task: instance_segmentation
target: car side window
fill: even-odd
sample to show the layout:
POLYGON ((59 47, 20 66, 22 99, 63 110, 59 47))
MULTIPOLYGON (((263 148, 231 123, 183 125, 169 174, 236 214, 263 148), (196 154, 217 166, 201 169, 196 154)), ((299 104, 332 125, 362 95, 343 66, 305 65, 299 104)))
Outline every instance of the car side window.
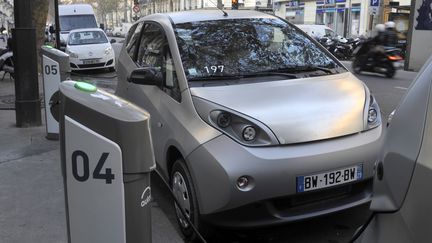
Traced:
POLYGON ((141 22, 131 27, 131 28, 128 33, 126 43, 127 43, 126 48, 126 50, 130 57, 135 61, 135 56, 136 51, 139 41, 141 30, 144 23, 145 22, 141 22))
POLYGON ((144 67, 154 67, 161 71, 164 81, 164 85, 160 88, 174 99, 180 102, 181 97, 174 62, 170 51, 169 46, 164 30, 158 25, 149 23, 151 24, 145 24, 142 34, 136 61, 137 65, 144 67))

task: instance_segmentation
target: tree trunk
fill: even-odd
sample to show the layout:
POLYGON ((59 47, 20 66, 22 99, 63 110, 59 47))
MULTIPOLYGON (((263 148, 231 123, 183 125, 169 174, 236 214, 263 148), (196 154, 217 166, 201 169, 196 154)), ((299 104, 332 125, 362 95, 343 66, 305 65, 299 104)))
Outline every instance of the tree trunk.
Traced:
POLYGON ((124 9, 124 18, 123 22, 129 22, 127 21, 128 17, 127 13, 128 7, 128 0, 124 0, 124 7, 123 5, 124 9))
MULTIPOLYGON (((38 63, 40 63, 40 58, 39 51, 40 53, 40 48, 45 42, 45 30, 48 12, 49 8, 49 4, 50 0, 32 0, 33 2, 33 11, 32 15, 36 32, 36 39, 37 53, 38 63)), ((39 70, 40 69, 40 65, 38 65, 39 70)))
POLYGON ((223 4, 222 0, 217 0, 217 8, 222 9, 223 9, 223 4))

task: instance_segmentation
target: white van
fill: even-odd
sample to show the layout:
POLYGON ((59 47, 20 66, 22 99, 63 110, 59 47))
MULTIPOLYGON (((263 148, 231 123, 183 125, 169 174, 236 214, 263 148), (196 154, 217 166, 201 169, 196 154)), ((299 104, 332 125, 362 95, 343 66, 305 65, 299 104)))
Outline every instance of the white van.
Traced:
POLYGON ((325 36, 328 37, 335 37, 336 35, 336 33, 330 28, 324 25, 309 25, 301 24, 296 26, 305 32, 310 36, 316 38, 320 38, 325 36))
POLYGON ((60 34, 60 39, 63 46, 67 42, 68 35, 71 30, 85 28, 98 28, 98 26, 94 12, 92 6, 88 4, 73 4, 69 5, 59 5, 60 34))

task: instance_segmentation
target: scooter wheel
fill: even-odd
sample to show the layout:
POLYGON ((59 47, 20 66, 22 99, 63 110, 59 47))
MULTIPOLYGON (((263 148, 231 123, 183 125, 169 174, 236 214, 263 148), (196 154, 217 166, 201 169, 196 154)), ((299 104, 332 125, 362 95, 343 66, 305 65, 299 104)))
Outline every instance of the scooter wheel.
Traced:
POLYGON ((395 73, 396 73, 396 69, 394 68, 392 64, 388 64, 386 68, 386 72, 385 75, 387 78, 391 78, 394 77, 395 73))
POLYGON ((353 63, 352 61, 352 66, 354 73, 359 74, 360 74, 362 70, 361 68, 361 64, 358 59, 354 59, 353 63))

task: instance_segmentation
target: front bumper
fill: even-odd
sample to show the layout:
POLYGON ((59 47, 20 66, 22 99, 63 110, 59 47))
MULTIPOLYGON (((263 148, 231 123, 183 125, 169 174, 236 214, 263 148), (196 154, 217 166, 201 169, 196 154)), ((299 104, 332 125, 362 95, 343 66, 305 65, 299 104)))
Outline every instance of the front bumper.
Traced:
POLYGON ((115 67, 115 60, 113 55, 108 55, 110 56, 101 57, 97 57, 89 59, 74 58, 70 58, 70 64, 71 70, 90 70, 95 69, 108 68, 115 67), (86 63, 86 61, 90 61, 88 60, 94 60, 93 63, 86 63))
POLYGON ((264 226, 301 220, 339 211, 369 202, 371 194, 371 181, 374 171, 374 167, 381 144, 382 126, 369 131, 348 136, 328 140, 294 145, 271 147, 245 147, 222 135, 199 147, 186 158, 195 186, 202 218, 211 224, 226 227, 249 227, 264 226), (306 175, 352 166, 352 165, 363 164, 363 180, 352 183, 304 193, 296 193, 296 176, 306 175), (252 178, 253 188, 248 191, 241 191, 236 186, 236 179, 245 175, 252 178))

